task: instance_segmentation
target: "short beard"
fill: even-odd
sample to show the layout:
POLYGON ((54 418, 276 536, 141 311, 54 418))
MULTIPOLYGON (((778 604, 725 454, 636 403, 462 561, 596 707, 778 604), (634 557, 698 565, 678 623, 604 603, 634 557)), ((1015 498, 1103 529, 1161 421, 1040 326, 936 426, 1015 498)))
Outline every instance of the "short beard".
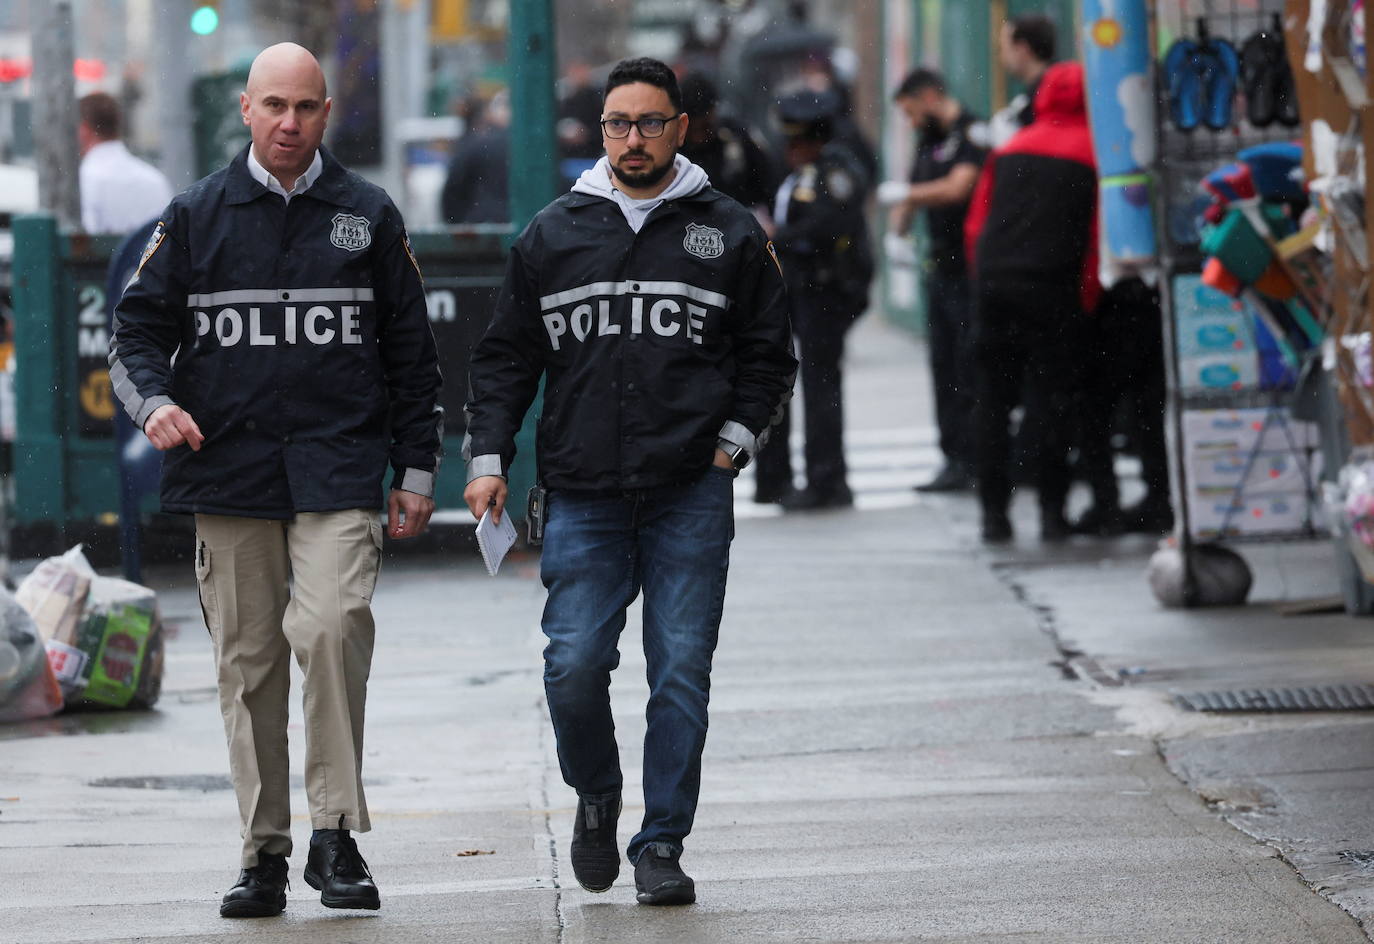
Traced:
POLYGON ((626 186, 636 189, 643 189, 651 187, 659 183, 674 167, 676 154, 674 153, 664 164, 641 173, 628 173, 622 170, 618 165, 612 164, 611 169, 616 179, 626 186))

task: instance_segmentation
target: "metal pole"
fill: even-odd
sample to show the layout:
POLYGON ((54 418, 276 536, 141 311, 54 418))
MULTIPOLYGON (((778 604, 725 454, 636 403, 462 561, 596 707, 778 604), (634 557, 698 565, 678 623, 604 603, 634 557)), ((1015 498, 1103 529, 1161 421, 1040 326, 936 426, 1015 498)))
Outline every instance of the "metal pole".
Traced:
POLYGON ((189 33, 189 4, 182 0, 153 0, 155 30, 167 30, 167 38, 153 42, 155 74, 148 83, 154 91, 158 118, 159 166, 177 191, 194 182, 197 177, 194 148, 194 119, 191 94, 194 60, 188 53, 189 33))
POLYGON ((556 99, 555 95, 556 59, 553 6, 551 0, 512 0, 508 36, 508 58, 510 69, 510 95, 512 104, 510 182, 509 194, 511 217, 515 232, 519 233, 534 215, 557 196, 558 190, 555 136, 556 99))
POLYGON ((74 26, 71 0, 38 0, 33 37, 33 117, 35 160, 38 176, 40 206, 55 215, 62 227, 76 228, 80 226, 79 159, 77 136, 78 121, 74 75, 74 26))

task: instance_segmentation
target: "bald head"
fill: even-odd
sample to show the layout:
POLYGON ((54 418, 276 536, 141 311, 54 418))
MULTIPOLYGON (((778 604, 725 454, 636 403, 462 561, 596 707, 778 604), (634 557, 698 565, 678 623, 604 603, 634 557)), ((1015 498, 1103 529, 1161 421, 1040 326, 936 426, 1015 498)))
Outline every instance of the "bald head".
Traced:
POLYGON ((317 95, 322 102, 327 94, 324 74, 317 60, 310 51, 295 43, 283 42, 266 48, 253 60, 246 85, 247 93, 252 97, 255 89, 285 81, 304 86, 317 85, 317 95))
POLYGON ((257 56, 251 67, 246 89, 241 96, 241 115, 251 131, 253 154, 288 192, 292 189, 298 177, 309 168, 322 141, 331 105, 326 93, 325 79, 318 62, 309 51, 294 43, 283 43, 267 48, 257 56))

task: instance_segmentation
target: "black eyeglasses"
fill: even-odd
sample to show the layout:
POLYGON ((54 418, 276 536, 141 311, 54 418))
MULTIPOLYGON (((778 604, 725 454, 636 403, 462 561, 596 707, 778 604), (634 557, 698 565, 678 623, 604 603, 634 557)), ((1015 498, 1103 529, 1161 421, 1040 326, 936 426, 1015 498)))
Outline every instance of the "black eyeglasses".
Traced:
POLYGON ((610 118, 601 120, 600 124, 606 137, 613 139, 622 139, 628 137, 632 127, 636 128, 642 138, 655 138, 660 136, 664 133, 667 123, 681 117, 680 113, 669 118, 653 117, 645 117, 635 120, 620 118, 610 118))

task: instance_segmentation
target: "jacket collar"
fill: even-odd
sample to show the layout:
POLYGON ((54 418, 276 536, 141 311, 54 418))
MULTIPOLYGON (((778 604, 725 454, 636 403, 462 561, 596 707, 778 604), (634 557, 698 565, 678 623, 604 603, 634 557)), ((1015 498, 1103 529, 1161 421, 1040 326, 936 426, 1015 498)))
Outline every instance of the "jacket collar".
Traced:
MULTIPOLYGON (((560 204, 569 207, 581 207, 593 204, 607 204, 605 198, 581 192, 570 191, 562 196, 559 200, 560 204)), ((708 186, 691 195, 675 199, 662 206, 670 206, 689 203, 710 203, 720 199, 722 194, 710 186, 708 186)))
MULTIPOLYGON (((322 145, 319 151, 323 164, 323 168, 319 177, 310 188, 296 198, 313 198, 344 207, 351 203, 346 169, 322 145)), ((231 205, 249 203, 269 193, 268 189, 254 178, 248 168, 247 159, 251 144, 244 147, 229 164, 225 188, 227 203, 231 205)))

